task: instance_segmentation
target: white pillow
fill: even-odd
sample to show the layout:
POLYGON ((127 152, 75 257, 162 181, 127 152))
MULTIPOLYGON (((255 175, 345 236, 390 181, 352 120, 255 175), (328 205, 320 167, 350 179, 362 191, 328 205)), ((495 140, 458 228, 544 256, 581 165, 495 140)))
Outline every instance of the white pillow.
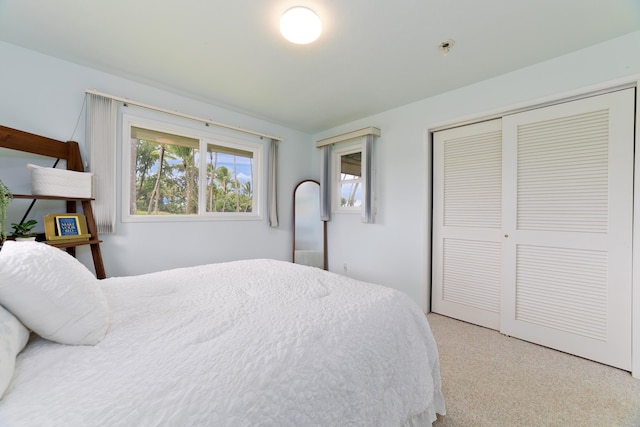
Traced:
POLYGON ((29 337, 29 331, 11 314, 4 307, 0 306, 0 399, 2 397, 12 379, 15 365, 15 359, 17 355, 25 346, 29 337))
POLYGON ((44 338, 64 344, 83 344, 92 345, 100 342, 105 335, 108 327, 108 308, 106 299, 100 288, 98 279, 82 264, 64 251, 41 242, 22 242, 6 241, 0 251, 0 303, 30 329, 44 338))

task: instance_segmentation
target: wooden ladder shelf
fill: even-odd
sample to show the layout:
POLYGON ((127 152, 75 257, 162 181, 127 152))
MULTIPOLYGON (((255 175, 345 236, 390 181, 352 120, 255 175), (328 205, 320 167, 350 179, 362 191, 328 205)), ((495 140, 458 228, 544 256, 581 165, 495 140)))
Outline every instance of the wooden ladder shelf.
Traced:
MULTIPOLYGON (((64 142, 6 127, 0 125, 0 147, 65 160, 67 170, 84 172, 80 150, 77 142, 73 141, 64 142)), ((66 213, 77 213, 77 206, 79 202, 87 221, 87 228, 92 237, 87 241, 52 244, 54 246, 66 249, 71 255, 75 256, 75 247, 82 245, 90 245, 97 279, 104 279, 106 275, 101 253, 99 238, 91 203, 92 198, 73 198, 61 196, 53 196, 14 194, 13 198, 20 199, 66 200, 66 213)))

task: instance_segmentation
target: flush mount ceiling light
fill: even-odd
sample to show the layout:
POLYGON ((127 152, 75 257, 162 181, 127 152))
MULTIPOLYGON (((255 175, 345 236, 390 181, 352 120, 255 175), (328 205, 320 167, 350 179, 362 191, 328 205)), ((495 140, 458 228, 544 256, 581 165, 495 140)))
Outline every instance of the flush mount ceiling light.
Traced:
POLYGON ((284 38, 293 43, 300 44, 307 44, 313 42, 319 37, 322 28, 320 19, 314 11, 305 7, 294 7, 287 10, 282 16, 280 20, 280 30, 284 38))

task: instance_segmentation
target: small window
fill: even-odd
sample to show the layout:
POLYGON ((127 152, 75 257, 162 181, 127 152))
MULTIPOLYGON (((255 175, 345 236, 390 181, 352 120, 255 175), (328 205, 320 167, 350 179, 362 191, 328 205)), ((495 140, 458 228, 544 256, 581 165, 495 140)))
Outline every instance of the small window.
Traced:
POLYGON ((130 146, 123 151, 125 170, 128 170, 124 197, 126 220, 167 220, 179 218, 229 218, 240 219, 259 218, 258 200, 256 176, 262 147, 248 142, 234 142, 220 138, 189 135, 187 131, 170 131, 146 124, 130 121, 125 130, 130 146))
POLYGON ((362 151, 360 145, 356 147, 348 147, 334 151, 334 170, 338 172, 335 176, 336 187, 336 197, 334 200, 334 211, 359 212, 362 205, 362 184, 363 180, 362 171, 362 151))

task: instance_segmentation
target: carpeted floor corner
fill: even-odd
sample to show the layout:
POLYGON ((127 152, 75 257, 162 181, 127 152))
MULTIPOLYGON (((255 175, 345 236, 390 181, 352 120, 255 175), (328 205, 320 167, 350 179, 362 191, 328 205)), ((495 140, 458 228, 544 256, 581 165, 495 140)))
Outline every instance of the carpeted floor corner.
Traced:
POLYGON ((640 381, 627 372, 503 335, 496 331, 473 325, 430 312, 427 316, 438 345, 447 415, 438 418, 433 427, 574 427, 640 427, 640 381))

